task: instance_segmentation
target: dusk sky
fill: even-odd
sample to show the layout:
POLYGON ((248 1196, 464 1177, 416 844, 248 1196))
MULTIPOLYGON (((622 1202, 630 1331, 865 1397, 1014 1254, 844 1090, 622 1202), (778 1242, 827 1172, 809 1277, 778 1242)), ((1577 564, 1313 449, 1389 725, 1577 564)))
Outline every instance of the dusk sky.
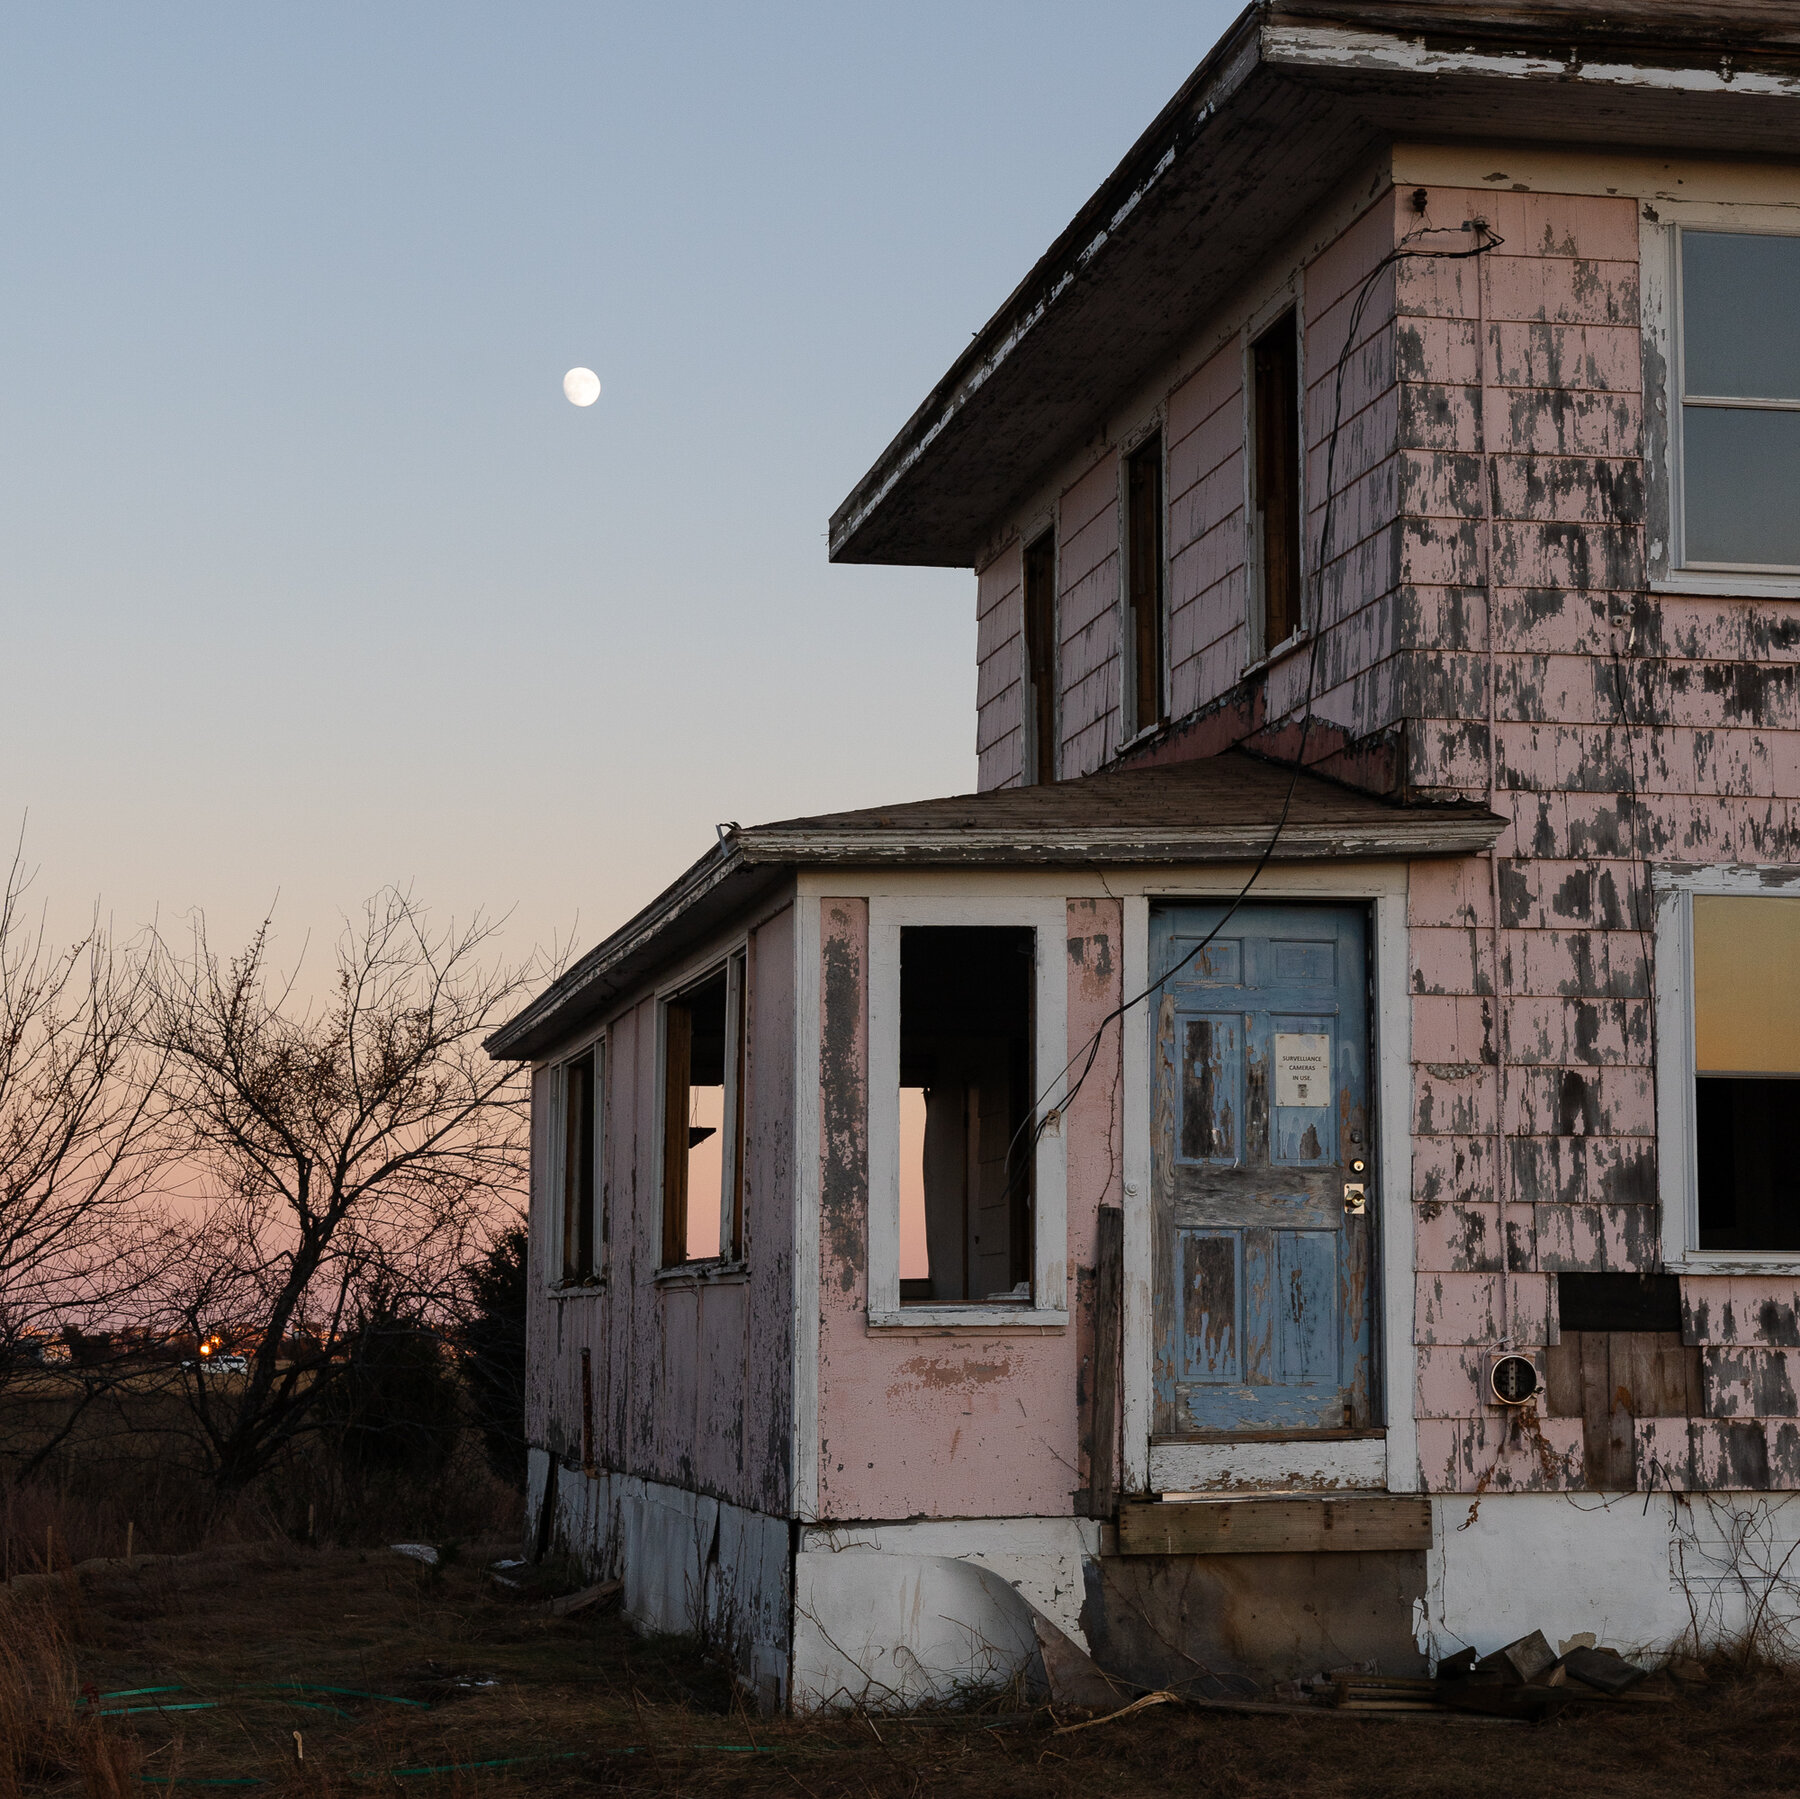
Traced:
POLYGON ((1214 3, 740 6, 491 4, 117 7, 64 0, 0 17, 0 153, 5 165, 0 481, 8 679, 0 720, 0 824, 19 828, 59 920, 100 900, 122 928, 201 905, 229 943, 277 899, 282 942, 296 946, 385 882, 409 883, 440 913, 513 909, 507 946, 604 935, 710 844, 714 825, 964 790, 974 785, 973 578, 965 571, 832 568, 824 550, 828 514, 1237 11, 1214 3), (605 385, 589 409, 563 399, 563 372, 585 363, 605 385))

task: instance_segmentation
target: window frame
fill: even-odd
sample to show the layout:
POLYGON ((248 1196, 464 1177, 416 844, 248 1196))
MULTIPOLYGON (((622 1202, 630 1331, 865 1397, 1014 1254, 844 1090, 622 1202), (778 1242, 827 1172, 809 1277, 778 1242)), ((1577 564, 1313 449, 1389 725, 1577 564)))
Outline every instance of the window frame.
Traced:
POLYGON ((869 1210, 867 1285, 868 1324, 872 1329, 1019 1326, 1065 1327, 1068 1323, 1066 1141, 1058 1119, 1038 1139, 1033 1165, 1032 1296, 1029 1305, 965 1303, 902 1306, 899 1267, 900 932, 916 926, 995 926, 1032 929, 1035 933, 1033 1083, 1057 1101, 1067 1077, 1067 904, 1062 898, 874 897, 869 899, 869 1035, 868 1144, 869 1210))
POLYGON ((1307 324, 1302 284, 1294 281, 1285 284, 1247 319, 1241 332, 1244 563, 1246 574, 1246 673, 1306 642, 1313 622, 1309 615, 1308 445, 1306 423, 1307 383, 1307 324), (1294 629, 1275 644, 1267 641, 1266 561, 1258 522, 1256 345, 1290 311, 1294 320, 1296 359, 1295 385, 1297 561, 1294 629))
MULTIPOLYGON (((654 1189, 657 1199, 657 1281, 742 1272, 747 1266, 747 1232, 744 1188, 750 1017, 749 942, 747 936, 656 992, 655 1156, 654 1189), (724 972, 726 979, 726 1000, 721 1171, 719 1206, 719 1251, 714 1256, 669 1260, 669 1020, 671 1008, 724 972)), ((692 1195, 684 1192, 681 1224, 684 1241, 692 1195)))
POLYGON ((1060 773, 1060 726, 1061 712, 1059 618, 1060 610, 1060 542, 1056 525, 1051 522, 1022 541, 1020 571, 1020 644, 1022 687, 1022 731, 1021 786, 1045 785, 1055 781, 1060 773), (1048 644, 1042 650, 1048 678, 1047 692, 1041 693, 1033 658, 1033 629, 1031 599, 1031 566, 1034 552, 1047 543, 1050 592, 1047 611, 1048 644), (1047 717, 1051 740, 1048 746, 1042 743, 1043 726, 1047 717))
POLYGON ((1793 1274, 1800 1271, 1800 1251, 1710 1251, 1699 1248, 1695 1086, 1693 931, 1692 901, 1695 896, 1800 897, 1800 867, 1727 865, 1703 868, 1653 867, 1656 1048, 1655 1096, 1663 1263, 1670 1272, 1696 1274, 1793 1274))
MULTIPOLYGON (((1656 200, 1640 207, 1640 292, 1646 492, 1646 569, 1650 591, 1743 597, 1800 597, 1800 567, 1759 564, 1688 564, 1685 554, 1682 454, 1684 393, 1680 234, 1685 229, 1800 238, 1800 206, 1656 200)), ((1800 401, 1779 410, 1800 410, 1800 401)))
POLYGON ((1168 524, 1168 448, 1165 422, 1160 414, 1125 445, 1119 458, 1120 646, 1119 726, 1121 747, 1153 734, 1169 722, 1171 689, 1168 524), (1135 586, 1137 573, 1132 484, 1134 469, 1153 445, 1156 453, 1156 530, 1155 534, 1156 588, 1156 698, 1151 718, 1139 716, 1141 678, 1135 586))
POLYGON ((555 1249, 546 1259, 543 1284, 546 1292, 559 1296, 602 1290, 607 1284, 608 1215, 606 1169, 610 1056, 609 1031, 602 1030, 549 1065, 547 1200, 550 1213, 545 1238, 555 1249), (569 1070, 585 1058, 592 1063, 593 1155, 593 1213, 589 1270, 571 1275, 564 1253, 568 1232, 567 1099, 569 1070))

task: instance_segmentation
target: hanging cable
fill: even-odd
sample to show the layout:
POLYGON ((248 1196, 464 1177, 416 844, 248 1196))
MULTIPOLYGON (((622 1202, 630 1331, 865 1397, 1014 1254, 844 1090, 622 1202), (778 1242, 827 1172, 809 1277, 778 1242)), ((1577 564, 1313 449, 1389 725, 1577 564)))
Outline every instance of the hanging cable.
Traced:
MULTIPOLYGON (((1006 1161, 1012 1162, 1021 1137, 1031 1128, 1030 1146, 1033 1152, 1048 1126, 1075 1101, 1095 1063, 1107 1028, 1154 995, 1205 951, 1246 900, 1274 856, 1285 830, 1304 765, 1314 714, 1320 649, 1326 633, 1324 577, 1336 513, 1335 462, 1343 418, 1344 377, 1368 300, 1381 276, 1404 259, 1469 260, 1489 254, 1505 242, 1481 221, 1471 220, 1458 227, 1421 225, 1410 232, 1370 270, 1358 291, 1334 372, 1333 418, 1326 446, 1325 493, 1315 572, 1315 604, 1304 707, 1291 777, 1271 836, 1240 889, 1208 933, 1138 993, 1113 1008, 1046 1087, 1009 1142, 1006 1161), (1480 238, 1473 247, 1454 251, 1412 248, 1418 239, 1448 231, 1480 238), (1077 1062, 1081 1072, 1054 1106, 1045 1104, 1077 1062)), ((1005 1198, 1011 1196, 1031 1166, 1034 1156, 1024 1155, 1009 1182, 1005 1198)))

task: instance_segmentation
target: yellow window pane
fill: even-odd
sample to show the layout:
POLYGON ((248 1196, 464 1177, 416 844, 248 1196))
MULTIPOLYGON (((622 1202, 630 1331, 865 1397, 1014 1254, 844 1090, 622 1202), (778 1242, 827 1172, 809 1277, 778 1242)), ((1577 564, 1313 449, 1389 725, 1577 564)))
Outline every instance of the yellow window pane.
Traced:
POLYGON ((1702 1073, 1800 1074, 1800 898, 1699 895, 1693 901, 1696 1069, 1702 1073))

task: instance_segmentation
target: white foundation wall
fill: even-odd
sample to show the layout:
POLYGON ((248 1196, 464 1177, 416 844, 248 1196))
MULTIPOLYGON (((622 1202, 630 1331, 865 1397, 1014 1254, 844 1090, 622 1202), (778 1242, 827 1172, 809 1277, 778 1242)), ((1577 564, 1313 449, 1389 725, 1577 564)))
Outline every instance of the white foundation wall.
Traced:
POLYGON ((1415 1616, 1418 1645, 1434 1662, 1468 1645, 1485 1654, 1537 1629, 1555 1645, 1588 1630, 1601 1644, 1650 1658, 1675 1650, 1737 1645, 1753 1630, 1772 1653, 1795 1656, 1800 1643, 1800 1494, 1661 1494, 1526 1494, 1447 1497, 1434 1500, 1434 1541, 1427 1558, 1427 1593, 1415 1616))
POLYGON ((1084 1566, 1100 1553, 1100 1527, 1081 1519, 1020 1518, 803 1528, 795 1570, 792 1704, 801 1712, 854 1706, 884 1710, 1007 1681, 1028 1668, 1035 1653, 1034 1609, 1086 1649, 1080 1617, 1085 1587, 1084 1566))
MULTIPOLYGON (((681 1488, 606 1471, 591 1475, 558 1467, 553 1535, 554 1545, 580 1558, 596 1577, 622 1580, 622 1611, 642 1631, 695 1635, 732 1653, 741 1678, 765 1710, 779 1709, 788 1700, 789 1608, 789 1523, 681 1488)), ((527 1518, 539 1518, 552 1458, 535 1447, 530 1453, 527 1518)))

